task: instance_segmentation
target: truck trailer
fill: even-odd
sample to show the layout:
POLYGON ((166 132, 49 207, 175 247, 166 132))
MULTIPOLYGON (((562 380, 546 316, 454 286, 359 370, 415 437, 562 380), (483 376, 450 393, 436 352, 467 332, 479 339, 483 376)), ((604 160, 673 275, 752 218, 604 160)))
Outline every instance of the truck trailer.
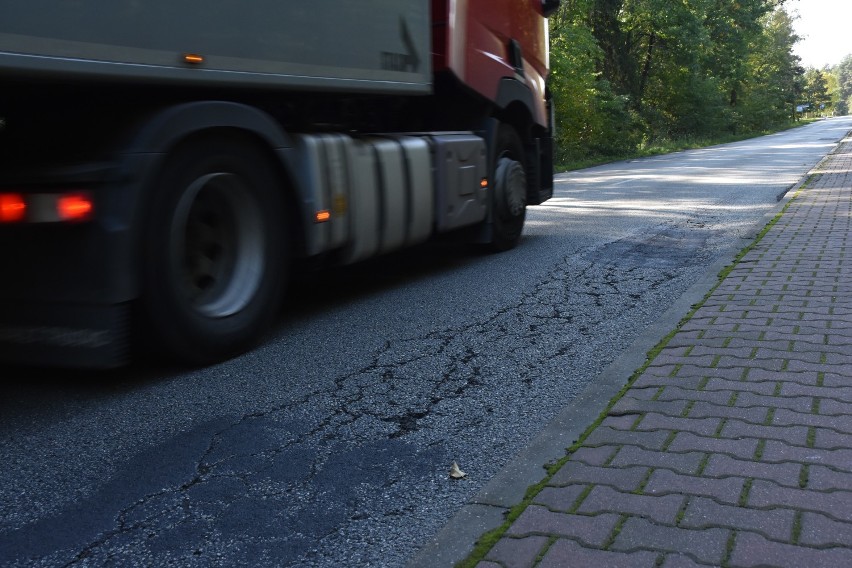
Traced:
POLYGON ((256 342, 277 316, 285 285, 295 267, 349 264, 440 237, 479 243, 498 251, 514 247, 520 239, 527 208, 553 196, 552 109, 546 83, 548 68, 547 19, 560 0, 316 0, 309 2, 210 0, 78 0, 0 1, 0 360, 26 364, 108 368, 125 364, 138 337, 155 338, 161 348, 180 361, 200 366, 237 354, 256 342))

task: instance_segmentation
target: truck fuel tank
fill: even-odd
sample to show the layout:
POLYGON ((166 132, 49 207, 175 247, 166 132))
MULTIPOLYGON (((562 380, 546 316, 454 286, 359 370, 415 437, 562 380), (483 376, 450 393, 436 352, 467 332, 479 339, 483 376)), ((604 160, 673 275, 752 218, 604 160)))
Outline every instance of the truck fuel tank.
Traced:
POLYGON ((374 135, 355 138, 342 134, 295 135, 296 148, 287 159, 303 194, 308 218, 307 254, 311 256, 342 248, 342 262, 353 262, 425 241, 435 233, 446 232, 483 221, 487 213, 487 161, 484 140, 471 132, 430 133, 374 135))

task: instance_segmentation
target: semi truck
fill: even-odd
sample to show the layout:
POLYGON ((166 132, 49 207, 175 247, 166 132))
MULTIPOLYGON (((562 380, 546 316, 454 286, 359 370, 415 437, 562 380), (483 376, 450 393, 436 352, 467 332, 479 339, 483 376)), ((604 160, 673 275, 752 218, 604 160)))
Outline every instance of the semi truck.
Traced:
POLYGON ((20 364, 107 368, 126 364, 135 341, 151 339, 174 358, 193 365, 209 364, 245 350, 260 338, 277 316, 285 285, 295 269, 349 264, 437 238, 479 243, 496 251, 514 248, 521 236, 527 208, 553 196, 552 109, 546 82, 548 71, 547 20, 560 0, 315 0, 308 2, 213 0, 0 0, 0 360, 20 364))

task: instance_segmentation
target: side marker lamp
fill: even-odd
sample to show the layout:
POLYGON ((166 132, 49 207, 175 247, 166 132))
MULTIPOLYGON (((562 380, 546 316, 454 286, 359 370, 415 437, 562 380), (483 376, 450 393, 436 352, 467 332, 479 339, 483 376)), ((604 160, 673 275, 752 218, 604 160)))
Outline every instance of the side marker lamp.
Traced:
POLYGON ((197 65, 203 63, 205 59, 202 55, 189 53, 183 55, 183 61, 188 64, 197 65))
POLYGON ((331 212, 328 210, 320 210, 315 213, 315 223, 321 223, 329 221, 331 217, 331 212))

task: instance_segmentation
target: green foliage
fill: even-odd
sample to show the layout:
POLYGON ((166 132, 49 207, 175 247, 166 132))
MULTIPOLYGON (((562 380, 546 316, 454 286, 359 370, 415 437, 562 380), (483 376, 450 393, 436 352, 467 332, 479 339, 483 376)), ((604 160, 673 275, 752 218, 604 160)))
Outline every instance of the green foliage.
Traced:
POLYGON ((836 82, 836 89, 834 97, 835 103, 835 109, 837 114, 844 115, 849 114, 852 110, 852 54, 845 57, 831 72, 836 82))
POLYGON ((802 103, 807 104, 812 111, 817 111, 831 106, 831 96, 829 92, 829 84, 828 73, 814 68, 809 68, 805 71, 804 78, 804 87, 802 103))
POLYGON ((584 20, 593 0, 576 0, 572 2, 564 2, 559 12, 550 20, 551 42, 551 73, 549 87, 554 96, 557 119, 556 139, 557 143, 557 162, 589 158, 598 155, 610 155, 623 153, 634 147, 637 141, 627 103, 627 98, 614 93, 609 82, 597 70, 596 65, 602 55, 601 49, 584 20))
POLYGON ((775 125, 795 116, 796 108, 804 89, 803 70, 799 65, 799 58, 792 53, 792 48, 798 39, 793 30, 793 20, 783 9, 777 9, 763 18, 762 33, 754 39, 748 59, 749 77, 744 84, 745 99, 741 109, 741 120, 743 128, 748 131, 759 131, 768 129, 775 125))
MULTIPOLYGON (((662 140, 712 138, 767 130, 791 120, 804 93, 813 100, 830 101, 828 80, 807 82, 792 49, 797 40, 790 16, 783 9, 781 0, 566 0, 551 21, 551 90, 557 103, 557 162, 562 163, 628 155, 662 140)), ((852 89, 852 73, 847 74, 852 89)), ((837 97, 842 90, 838 80, 837 97)))

